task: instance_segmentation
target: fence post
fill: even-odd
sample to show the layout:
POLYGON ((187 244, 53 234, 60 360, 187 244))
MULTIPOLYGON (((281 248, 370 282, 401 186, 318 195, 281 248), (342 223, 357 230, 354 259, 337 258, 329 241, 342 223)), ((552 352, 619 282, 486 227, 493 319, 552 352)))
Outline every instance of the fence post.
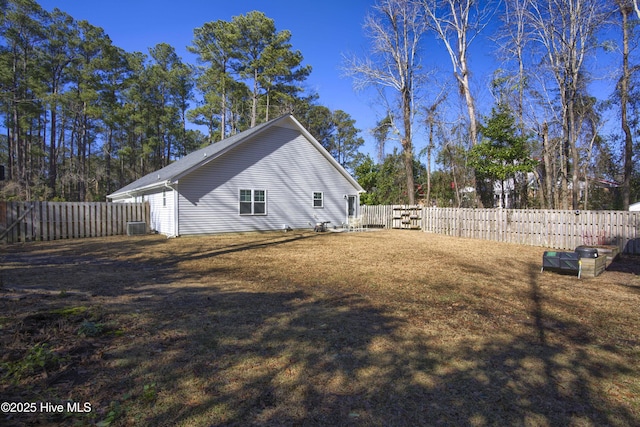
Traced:
MULTIPOLYGON (((422 207, 421 229, 426 232, 455 236, 531 245, 564 250, 572 250, 581 245, 609 244, 618 246, 621 252, 632 254, 640 254, 640 212, 614 211, 582 211, 578 214, 571 210, 549 210, 479 209, 422 207)), ((387 228, 394 228, 394 209, 400 209, 404 206, 389 205, 365 206, 362 213, 372 220, 383 222, 387 228)))

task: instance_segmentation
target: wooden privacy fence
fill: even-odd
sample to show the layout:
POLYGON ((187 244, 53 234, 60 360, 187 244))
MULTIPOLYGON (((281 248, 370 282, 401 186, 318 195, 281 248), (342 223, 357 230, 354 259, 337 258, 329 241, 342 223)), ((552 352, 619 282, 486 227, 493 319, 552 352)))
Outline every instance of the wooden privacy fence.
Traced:
POLYGON ((389 229, 393 228, 393 206, 389 205, 362 205, 360 211, 363 225, 370 227, 380 227, 389 229))
MULTIPOLYGON (((581 245, 617 245, 622 253, 640 254, 640 212, 612 211, 525 210, 509 209, 434 208, 420 208, 421 227, 422 231, 453 236, 524 244, 566 250, 572 250, 581 245)), ((360 206, 364 225, 383 226, 387 228, 394 228, 394 212, 407 211, 409 206, 360 206)))
POLYGON ((0 202, 0 242, 13 243, 17 242, 40 241, 121 235, 126 234, 126 222, 145 222, 149 224, 150 209, 148 203, 64 202, 0 202))

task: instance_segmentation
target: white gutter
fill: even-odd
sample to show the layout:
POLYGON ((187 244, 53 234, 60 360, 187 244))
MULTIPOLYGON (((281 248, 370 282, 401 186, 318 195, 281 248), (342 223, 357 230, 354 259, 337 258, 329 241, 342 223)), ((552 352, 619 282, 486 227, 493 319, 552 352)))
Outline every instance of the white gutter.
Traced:
POLYGON ((146 186, 137 188, 134 190, 130 190, 118 193, 112 193, 106 197, 112 199, 118 197, 122 195, 126 195, 130 197, 135 197, 135 195, 142 193, 148 190, 156 188, 160 188, 167 185, 169 182, 168 180, 164 180, 166 181, 154 183, 146 186))
POLYGON ((168 182, 170 181, 165 181, 165 187, 171 189, 173 194, 173 198, 174 198, 173 202, 174 216, 173 214, 174 221, 173 228, 174 226, 173 234, 168 236, 168 238, 177 237, 179 236, 179 203, 178 190, 177 188, 178 182, 172 183, 168 182), (175 188, 172 186, 174 184, 175 188))

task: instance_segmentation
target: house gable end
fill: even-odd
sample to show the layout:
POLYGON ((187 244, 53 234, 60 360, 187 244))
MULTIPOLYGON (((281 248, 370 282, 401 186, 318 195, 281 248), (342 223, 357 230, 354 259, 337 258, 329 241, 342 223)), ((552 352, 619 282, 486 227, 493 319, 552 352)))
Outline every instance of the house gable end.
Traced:
POLYGON ((360 187, 349 179, 326 158, 323 150, 319 150, 297 126, 274 126, 249 139, 203 166, 182 177, 180 181, 180 234, 190 234, 256 230, 281 229, 286 225, 292 228, 308 227, 314 216, 322 215, 324 220, 340 225, 344 219, 346 208, 345 194, 358 194, 360 187), (242 190, 252 191, 257 190, 266 192, 267 215, 257 216, 240 216, 239 196, 242 190), (322 192, 324 197, 322 209, 314 209, 314 193, 322 192))

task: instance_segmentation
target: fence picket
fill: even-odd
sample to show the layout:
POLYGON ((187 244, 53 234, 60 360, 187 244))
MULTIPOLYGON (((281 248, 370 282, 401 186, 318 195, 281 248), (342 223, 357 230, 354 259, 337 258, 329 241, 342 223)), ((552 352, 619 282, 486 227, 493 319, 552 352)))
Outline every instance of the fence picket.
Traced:
POLYGON ((126 234, 126 222, 148 221, 150 217, 149 203, 125 204, 102 203, 44 202, 0 202, 0 241, 11 243, 31 241, 42 241, 91 237, 97 237, 126 234))
MULTIPOLYGON (((18 218, 19 213, 18 212, 20 208, 19 204, 10 204, 10 206, 7 215, 7 219, 6 228, 8 229, 11 225, 15 223, 18 218)), ((18 235, 18 227, 14 227, 9 231, 10 235, 14 240, 18 235)))
POLYGON ((73 234, 73 238, 79 238, 80 236, 80 226, 79 215, 80 207, 76 204, 72 204, 74 205, 71 205, 72 214, 72 218, 73 224, 72 223, 73 234))
MULTIPOLYGON (((523 244, 566 250, 572 250, 581 245, 617 245, 622 253, 640 254, 640 212, 612 211, 533 210, 445 208, 426 207, 421 210, 421 227, 423 231, 454 236, 523 244)), ((406 206, 370 206, 364 205, 360 207, 364 224, 391 228, 400 223, 397 218, 406 206)))

